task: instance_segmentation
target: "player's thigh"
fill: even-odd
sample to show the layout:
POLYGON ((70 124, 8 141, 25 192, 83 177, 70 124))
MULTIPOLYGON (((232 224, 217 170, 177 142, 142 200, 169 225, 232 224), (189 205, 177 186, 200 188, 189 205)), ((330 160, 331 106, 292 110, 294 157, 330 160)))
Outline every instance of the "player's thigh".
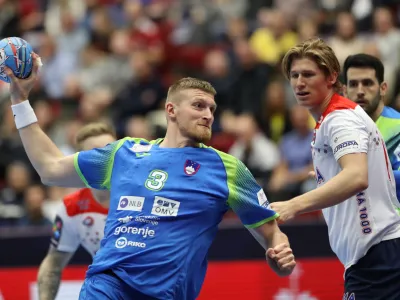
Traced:
POLYGON ((356 264, 346 271, 345 280, 345 295, 344 300, 350 300, 354 299, 377 300, 381 299, 388 300, 395 300, 400 299, 400 261, 399 257, 400 249, 400 239, 395 239, 384 241, 372 247, 364 257, 356 264))
POLYGON ((121 288, 120 284, 117 279, 109 275, 105 274, 97 274, 87 278, 86 278, 80 292, 79 300, 95 300, 99 299, 110 300, 122 300, 126 299, 121 294, 121 288))

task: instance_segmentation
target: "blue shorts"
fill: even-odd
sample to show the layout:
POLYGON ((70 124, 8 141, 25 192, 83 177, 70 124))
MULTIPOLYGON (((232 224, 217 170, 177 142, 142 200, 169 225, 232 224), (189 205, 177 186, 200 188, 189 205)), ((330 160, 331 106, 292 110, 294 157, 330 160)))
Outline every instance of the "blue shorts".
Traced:
POLYGON ((371 247, 365 256, 360 259, 357 263, 346 270, 345 277, 345 294, 342 300, 396 300, 400 299, 400 238, 383 241, 378 244, 371 247))
POLYGON ((139 292, 133 289, 116 276, 112 271, 106 271, 108 272, 96 274, 86 278, 80 291, 79 300, 125 300, 129 299, 136 300, 157 300, 157 299, 150 297, 139 292))

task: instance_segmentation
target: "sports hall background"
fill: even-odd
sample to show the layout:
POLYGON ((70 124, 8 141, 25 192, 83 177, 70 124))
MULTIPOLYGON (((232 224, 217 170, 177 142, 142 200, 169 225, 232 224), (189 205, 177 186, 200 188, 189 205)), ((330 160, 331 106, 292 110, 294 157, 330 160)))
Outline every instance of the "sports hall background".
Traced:
MULTIPOLYGON (((280 59, 287 50, 300 41, 316 35, 324 38, 334 49, 341 63, 349 54, 363 52, 375 55, 382 59, 390 91, 386 104, 400 109, 400 33, 399 28, 400 6, 396 0, 131 0, 0 0, 0 37, 19 36, 30 42, 44 63, 38 82, 30 97, 41 126, 66 155, 74 152, 74 133, 85 123, 103 119, 114 124, 120 137, 132 136, 150 139, 163 135, 165 128, 163 108, 167 87, 175 80, 185 76, 194 76, 208 80, 216 87, 218 107, 211 146, 230 153, 243 160, 262 185, 271 201, 283 201, 316 186, 306 175, 311 159, 309 145, 313 124, 306 111, 296 106, 294 98, 280 71, 280 59)), ((299 264, 295 273, 288 278, 279 278, 271 272, 263 259, 263 250, 241 225, 232 213, 228 212, 210 252, 210 264, 200 299, 258 299, 291 300, 342 299, 343 268, 329 249, 326 228, 319 212, 307 215, 281 227, 289 237, 299 264)), ((7 83, 0 83, 0 300, 36 299, 36 271, 47 251, 52 230, 51 222, 62 197, 72 189, 43 186, 29 163, 16 130, 10 108, 7 83)), ((81 248, 65 271, 58 299, 75 299, 90 258, 81 248)))

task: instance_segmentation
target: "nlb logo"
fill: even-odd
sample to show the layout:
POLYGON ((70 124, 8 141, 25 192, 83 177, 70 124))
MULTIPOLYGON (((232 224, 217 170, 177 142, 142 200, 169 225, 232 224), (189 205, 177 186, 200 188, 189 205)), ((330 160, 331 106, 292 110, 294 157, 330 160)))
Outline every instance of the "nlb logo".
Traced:
POLYGON ((128 241, 125 237, 121 237, 116 240, 115 245, 116 248, 120 249, 124 248, 128 246, 133 247, 145 248, 146 246, 146 244, 142 242, 136 242, 128 241))
POLYGON ((179 210, 180 202, 173 200, 161 197, 156 196, 154 201, 153 206, 151 213, 154 215, 163 216, 177 216, 179 210))
POLYGON ((121 196, 118 205, 117 210, 134 211, 142 211, 143 206, 145 199, 144 197, 128 196, 121 196))

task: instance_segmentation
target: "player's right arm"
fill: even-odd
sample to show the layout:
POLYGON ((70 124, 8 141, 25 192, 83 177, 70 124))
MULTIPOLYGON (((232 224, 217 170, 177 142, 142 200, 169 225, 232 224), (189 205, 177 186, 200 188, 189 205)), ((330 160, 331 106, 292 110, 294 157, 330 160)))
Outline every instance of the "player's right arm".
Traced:
POLYGON ((38 276, 38 282, 39 300, 54 300, 57 294, 61 280, 62 272, 65 267, 73 255, 73 253, 65 252, 60 251, 51 246, 50 250, 45 258, 42 262, 39 269, 38 276))
POLYGON ((10 79, 10 96, 12 104, 12 108, 21 139, 26 152, 32 164, 44 183, 50 185, 77 187, 84 187, 84 184, 75 170, 74 165, 74 156, 69 156, 65 157, 57 147, 43 131, 35 121, 36 117, 27 100, 30 92, 34 85, 38 74, 39 67, 41 63, 38 54, 32 53, 33 67, 31 75, 26 79, 18 79, 9 68, 5 68, 6 73, 10 79))

